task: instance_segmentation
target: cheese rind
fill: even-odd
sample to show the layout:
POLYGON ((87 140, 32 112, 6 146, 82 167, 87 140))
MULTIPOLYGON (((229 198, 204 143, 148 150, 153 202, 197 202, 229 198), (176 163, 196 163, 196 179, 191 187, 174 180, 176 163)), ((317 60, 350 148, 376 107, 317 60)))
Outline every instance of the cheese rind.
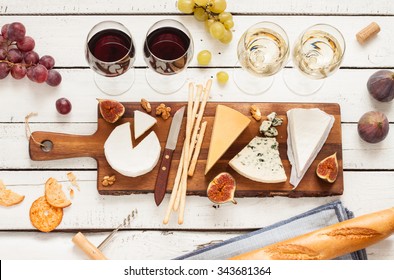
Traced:
POLYGON ((112 168, 121 174, 128 177, 135 177, 143 175, 151 171, 156 165, 160 156, 161 146, 156 134, 153 131, 140 142, 136 147, 132 148, 131 138, 130 123, 128 122, 116 127, 111 133, 104 145, 104 153, 107 161, 112 168))
POLYGON ((296 188, 326 141, 335 120, 334 117, 317 108, 308 109, 296 108, 296 109, 292 109, 287 112, 288 120, 288 137, 287 141, 288 147, 288 157, 292 167, 290 179, 290 183, 296 188))
POLYGON ((143 134, 150 129, 153 125, 157 123, 157 119, 147 114, 137 110, 135 110, 134 113, 134 135, 135 139, 137 139, 143 134))
POLYGON ((279 153, 279 144, 275 138, 269 138, 256 136, 252 141, 239 152, 228 164, 236 171, 243 176, 254 181, 266 183, 276 183, 285 182, 287 178, 279 153))
POLYGON ((206 175, 209 171, 220 158, 245 129, 250 123, 250 119, 241 113, 229 107, 222 105, 218 105, 216 109, 215 117, 213 127, 209 149, 205 171, 206 175))

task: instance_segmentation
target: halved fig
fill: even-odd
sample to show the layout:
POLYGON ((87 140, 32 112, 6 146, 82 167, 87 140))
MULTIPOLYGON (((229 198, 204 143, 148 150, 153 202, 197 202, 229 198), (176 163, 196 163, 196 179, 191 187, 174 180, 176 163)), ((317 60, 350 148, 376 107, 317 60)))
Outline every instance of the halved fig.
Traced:
POLYGON ((207 195, 210 200, 214 203, 218 204, 222 204, 227 202, 231 202, 237 205, 237 203, 234 199, 234 195, 236 187, 236 183, 234 178, 230 174, 226 172, 222 172, 215 177, 209 184, 207 190, 207 195))
POLYGON ((101 114, 104 119, 105 120, 110 123, 114 123, 121 117, 122 117, 125 112, 125 108, 122 103, 119 102, 115 100, 105 99, 97 99, 99 103, 99 107, 100 111, 101 114))
POLYGON ((338 174, 338 163, 336 155, 336 153, 334 153, 334 154, 327 157, 320 162, 317 167, 316 172, 317 176, 322 179, 326 181, 331 183, 335 182, 336 179, 338 174))

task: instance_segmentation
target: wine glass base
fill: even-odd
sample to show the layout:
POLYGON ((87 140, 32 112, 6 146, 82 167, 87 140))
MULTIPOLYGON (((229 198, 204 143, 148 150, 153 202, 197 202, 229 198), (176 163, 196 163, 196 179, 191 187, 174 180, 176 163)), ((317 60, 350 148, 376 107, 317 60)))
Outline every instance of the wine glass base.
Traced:
POLYGON ((321 79, 311 79, 305 76, 296 69, 285 68, 283 72, 283 79, 287 87, 294 93, 301 96, 306 96, 311 95, 315 93, 320 90, 323 85, 325 80, 321 79))
POLYGON ((274 80, 274 76, 262 77, 258 77, 251 74, 242 68, 236 68, 238 67, 234 68, 233 79, 238 88, 245 93, 249 95, 258 95, 263 93, 267 91, 272 85, 274 80))
POLYGON ((108 95, 114 96, 123 94, 124 93, 128 91, 132 86, 134 82, 135 78, 135 73, 134 68, 129 68, 128 71, 119 76, 113 77, 108 77, 95 73, 94 74, 94 79, 97 86, 101 91, 108 95))
POLYGON ((185 70, 179 73, 172 75, 165 75, 159 74, 155 72, 149 68, 147 68, 146 73, 146 79, 150 87, 157 92, 163 94, 171 94, 176 92, 182 88, 186 81, 187 77, 187 71, 185 70))

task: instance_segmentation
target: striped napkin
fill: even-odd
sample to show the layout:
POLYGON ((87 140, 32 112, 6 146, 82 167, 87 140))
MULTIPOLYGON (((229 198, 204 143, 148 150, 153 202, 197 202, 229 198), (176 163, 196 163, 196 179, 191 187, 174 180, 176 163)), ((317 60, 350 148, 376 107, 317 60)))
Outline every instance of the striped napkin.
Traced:
MULTIPOLYGON (((281 221, 272 225, 225 241, 181 256, 175 259, 198 260, 214 260, 227 259, 233 256, 253 250, 284 240, 334 224, 348 219, 353 218, 353 213, 344 207, 340 201, 335 201, 308 211, 304 213, 283 221, 281 221)), ((342 256, 336 259, 349 260, 367 260, 366 250, 361 250, 350 254, 342 256)))

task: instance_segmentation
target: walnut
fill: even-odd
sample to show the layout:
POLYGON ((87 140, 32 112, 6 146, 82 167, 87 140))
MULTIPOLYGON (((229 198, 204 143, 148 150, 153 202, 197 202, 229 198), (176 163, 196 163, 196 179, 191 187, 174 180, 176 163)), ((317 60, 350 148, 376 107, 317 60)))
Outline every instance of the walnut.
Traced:
POLYGON ((148 113, 150 113, 152 110, 151 105, 147 100, 142 98, 141 101, 141 107, 148 113))
POLYGON ((171 116, 170 111, 171 113, 171 108, 166 106, 164 103, 161 103, 156 109, 156 114, 157 116, 161 116, 164 120, 166 120, 171 116))
POLYGON ((116 180, 116 179, 115 175, 110 176, 106 175, 108 176, 104 176, 102 181, 102 185, 106 187, 109 186, 113 185, 116 180))
POLYGON ((262 116, 260 109, 255 105, 252 105, 250 108, 250 112, 253 118, 257 121, 261 120, 262 116))

